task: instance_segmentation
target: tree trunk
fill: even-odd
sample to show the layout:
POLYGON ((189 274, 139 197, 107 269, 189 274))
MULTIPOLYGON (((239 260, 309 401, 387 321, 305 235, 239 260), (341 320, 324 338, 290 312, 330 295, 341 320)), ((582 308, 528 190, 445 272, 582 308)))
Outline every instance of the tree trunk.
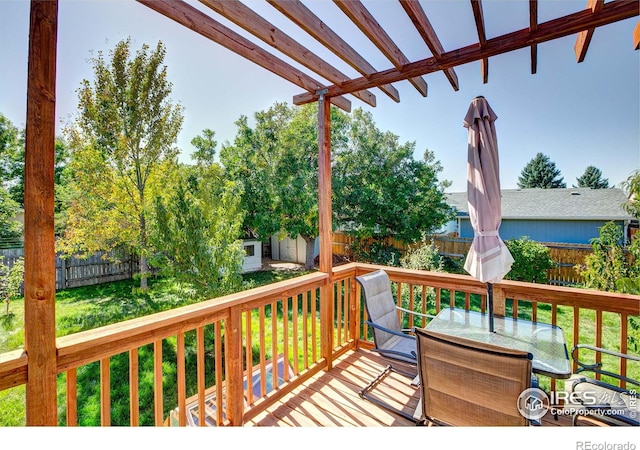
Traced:
POLYGON ((141 211, 140 216, 140 288, 143 292, 148 289, 148 285, 147 280, 149 271, 147 261, 147 246, 146 225, 146 221, 143 213, 141 211))
POLYGON ((305 260, 305 270, 312 270, 314 267, 314 255, 315 237, 306 236, 302 236, 305 242, 306 251, 305 260))

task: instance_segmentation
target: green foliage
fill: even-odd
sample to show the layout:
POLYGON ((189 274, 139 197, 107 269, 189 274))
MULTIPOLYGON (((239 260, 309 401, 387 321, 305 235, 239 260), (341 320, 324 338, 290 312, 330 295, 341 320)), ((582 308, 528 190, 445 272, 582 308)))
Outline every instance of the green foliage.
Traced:
POLYGON ((22 235, 22 224, 14 219, 19 210, 19 205, 12 199, 7 191, 0 185, 0 248, 14 246, 20 246, 20 238, 22 235))
POLYGON ((524 236, 520 238, 506 241, 505 244, 514 258, 514 262, 509 273, 505 277, 506 279, 538 283, 547 283, 548 279, 547 270, 554 268, 556 264, 553 260, 547 247, 524 236))
POLYGON ((640 277, 640 245, 636 239, 630 250, 635 257, 633 264, 629 264, 623 245, 623 232, 621 227, 613 222, 608 222, 599 229, 599 237, 591 240, 593 253, 585 257, 584 264, 575 268, 585 278, 585 286, 589 288, 606 291, 618 291, 617 281, 622 279, 640 277))
POLYGON ((630 214, 634 216, 636 219, 640 219, 640 170, 636 170, 633 174, 628 177, 623 184, 623 186, 627 193, 629 200, 622 205, 625 210, 630 214))
MULTIPOLYGON (((640 295, 640 239, 635 239, 626 249, 622 246, 623 240, 623 233, 621 227, 610 221, 599 229, 599 238, 592 239, 593 253, 585 258, 584 265, 577 266, 576 270, 585 278, 585 287, 607 291, 615 291, 630 294, 640 295)), ((629 332, 628 339, 629 343, 637 351, 640 346, 640 316, 629 316, 629 332)))
POLYGON ((375 126, 371 114, 358 109, 352 114, 348 130, 348 145, 342 150, 335 152, 335 163, 332 169, 334 194, 333 207, 336 226, 358 239, 372 238, 380 242, 389 237, 409 243, 417 242, 423 233, 430 233, 450 219, 450 209, 445 200, 444 190, 449 182, 439 182, 438 175, 442 168, 432 153, 427 150, 422 160, 414 160, 415 142, 399 143, 399 137, 389 132, 382 132, 375 126))
POLYGON ((444 272, 444 261, 433 241, 429 242, 428 243, 424 234, 419 244, 413 246, 409 246, 403 257, 400 260, 400 265, 404 268, 422 270, 444 272))
POLYGON ((600 189, 604 189, 609 188, 609 183, 608 179, 603 179, 601 170, 593 166, 588 166, 582 176, 577 178, 578 186, 576 187, 583 188, 600 189))
POLYGON ((556 168, 555 162, 550 161, 549 157, 539 152, 533 159, 526 164, 518 178, 518 188, 565 188, 566 184, 560 176, 560 170, 556 168))
POLYGON ((356 239, 348 246, 347 250, 352 253, 355 261, 392 266, 399 266, 402 255, 402 251, 384 241, 369 239, 356 239))
MULTIPOLYGON (((318 233, 318 171, 317 104, 298 107, 289 107, 283 103, 277 103, 269 109, 254 114, 255 127, 250 128, 247 117, 241 117, 236 123, 238 129, 233 145, 223 146, 220 157, 228 178, 243 184, 242 208, 246 212, 244 227, 247 235, 254 236, 265 242, 275 234, 293 237, 301 236, 307 243, 306 269, 313 268, 313 244, 318 233)), ((346 119, 344 114, 332 107, 332 141, 334 148, 338 148, 341 125, 346 119)))
POLYGON ((165 202, 159 196, 156 201, 156 225, 151 239, 157 251, 151 262, 162 269, 161 273, 195 284, 203 292, 210 295, 220 295, 225 294, 237 288, 241 280, 240 274, 243 262, 242 242, 239 240, 243 215, 240 210, 240 191, 237 184, 231 181, 225 181, 221 169, 215 164, 181 168, 179 183, 165 202))
POLYGON ((70 151, 69 176, 71 186, 67 194, 68 210, 66 231, 59 243, 59 249, 68 254, 84 254, 125 246, 140 256, 141 289, 146 289, 147 259, 150 252, 148 240, 148 228, 153 219, 153 199, 170 188, 172 167, 175 163, 178 151, 174 145, 183 122, 182 108, 172 103, 169 97, 172 86, 167 77, 167 70, 163 63, 166 51, 161 41, 153 51, 145 44, 132 57, 128 38, 116 44, 108 62, 100 51, 91 61, 94 72, 94 81, 83 80, 78 91, 79 115, 73 123, 65 129, 70 151))
POLYGON ((6 315, 9 316, 9 308, 11 300, 20 297, 20 288, 24 279, 24 258, 18 258, 10 269, 0 262, 0 301, 4 301, 6 305, 6 315))

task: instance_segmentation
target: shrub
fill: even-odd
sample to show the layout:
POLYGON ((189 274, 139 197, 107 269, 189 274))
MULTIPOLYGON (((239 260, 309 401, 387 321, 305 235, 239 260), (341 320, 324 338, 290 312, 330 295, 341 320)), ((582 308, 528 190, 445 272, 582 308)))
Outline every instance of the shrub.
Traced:
POLYGON ((507 247, 514 258, 514 262, 510 271, 505 277, 505 279, 538 283, 548 283, 547 270, 554 268, 556 264, 553 260, 547 247, 537 242, 533 241, 526 236, 522 237, 514 240, 509 240, 505 242, 507 247))
POLYGON ((403 268, 444 272, 444 261, 433 241, 428 242, 424 236, 418 246, 409 246, 405 254, 400 260, 400 264, 403 268))

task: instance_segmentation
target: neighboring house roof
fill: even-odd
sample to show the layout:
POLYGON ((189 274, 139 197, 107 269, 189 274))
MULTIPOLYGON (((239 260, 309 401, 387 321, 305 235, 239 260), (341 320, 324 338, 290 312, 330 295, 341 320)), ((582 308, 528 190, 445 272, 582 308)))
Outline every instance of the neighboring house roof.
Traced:
MULTIPOLYGON (((502 219, 559 220, 631 220, 635 218, 630 215, 621 207, 628 199, 620 188, 601 189, 579 188, 566 188, 544 189, 534 188, 536 189, 518 189, 502 190, 502 219)), ((458 211, 457 217, 468 216, 467 192, 458 192, 447 194, 448 203, 458 211)))

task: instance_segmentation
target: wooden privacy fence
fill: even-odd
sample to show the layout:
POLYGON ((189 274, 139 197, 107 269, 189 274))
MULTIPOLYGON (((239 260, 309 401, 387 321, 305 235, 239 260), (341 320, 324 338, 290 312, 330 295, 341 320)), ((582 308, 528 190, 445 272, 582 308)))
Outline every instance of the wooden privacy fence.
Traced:
MULTIPOLYGON (((556 262, 557 266, 547 272, 549 284, 558 285, 573 285, 583 283, 583 277, 575 270, 575 266, 584 263, 584 258, 592 252, 592 247, 588 245, 552 243, 540 243, 549 248, 552 259, 556 262)), ((442 236, 432 236, 427 239, 433 241, 439 252, 443 256, 455 259, 463 259, 469 251, 472 239, 442 236)), ((337 232, 333 234, 332 248, 334 253, 352 259, 353 255, 349 248, 349 244, 353 242, 354 238, 343 233, 337 232)), ((392 238, 387 238, 384 242, 404 252, 407 248, 405 244, 392 238)))
MULTIPOLYGON (((131 278, 138 270, 139 266, 137 258, 122 251, 115 250, 108 252, 97 252, 93 255, 85 259, 70 257, 66 258, 56 255, 56 290, 104 283, 131 278)), ((0 250, 0 262, 11 268, 17 259, 25 256, 22 248, 14 249, 0 250)))

